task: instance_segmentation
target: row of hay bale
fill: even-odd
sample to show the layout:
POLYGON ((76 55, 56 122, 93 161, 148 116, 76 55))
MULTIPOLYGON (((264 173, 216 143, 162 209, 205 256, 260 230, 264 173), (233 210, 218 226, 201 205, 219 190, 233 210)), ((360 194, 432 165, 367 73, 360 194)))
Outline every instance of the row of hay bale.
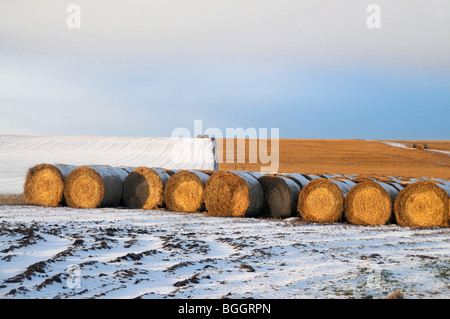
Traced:
POLYGON ((24 197, 27 204, 53 207, 65 205, 75 208, 92 208, 126 206, 130 208, 152 209, 166 207, 171 210, 191 212, 203 210, 204 206, 203 194, 205 183, 213 171, 203 171, 171 170, 159 168, 136 167, 114 167, 102 165, 78 166, 58 164, 54 165, 48 164, 39 164, 29 169, 26 178, 24 188, 24 197))
POLYGON ((375 178, 368 176, 346 175, 306 175, 298 173, 286 174, 264 174, 248 171, 204 171, 184 170, 176 171, 159 168, 138 167, 80 166, 40 164, 30 169, 27 176, 24 189, 24 197, 28 204, 48 206, 66 205, 76 208, 87 208, 124 206, 135 209, 149 209, 166 208, 172 211, 185 212, 205 212, 210 216, 255 217, 266 217, 281 218, 299 216, 308 221, 328 223, 343 221, 359 225, 381 225, 396 223, 403 226, 426 227, 439 226, 448 228, 450 220, 450 182, 442 180, 403 180, 389 177, 375 178))
POLYGON ((308 221, 328 223, 343 221, 358 225, 384 225, 390 223, 396 223, 403 226, 426 227, 438 226, 445 227, 449 226, 450 218, 450 183, 446 181, 410 180, 399 180, 386 177, 376 178, 357 176, 325 175, 318 176, 298 174, 285 174, 263 175, 252 172, 216 172, 207 182, 205 192, 205 202, 208 213, 212 215, 223 216, 254 216, 287 217, 300 215, 304 219, 308 221), (259 182, 259 186, 255 183, 255 179, 259 182))

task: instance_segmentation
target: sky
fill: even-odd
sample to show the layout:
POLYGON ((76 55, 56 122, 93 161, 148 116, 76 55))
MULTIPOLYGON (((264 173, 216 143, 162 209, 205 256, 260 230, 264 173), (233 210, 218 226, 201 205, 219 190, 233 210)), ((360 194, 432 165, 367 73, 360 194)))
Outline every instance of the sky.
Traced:
POLYGON ((185 127, 194 134, 194 120, 201 120, 203 129, 218 128, 225 136, 226 128, 278 128, 280 138, 316 139, 333 139, 450 140, 450 2, 446 0, 408 0, 404 1, 370 0, 183 0, 152 1, 136 0, 70 0, 2 0, 0 4, 0 134, 17 135, 170 136, 176 128, 185 127), (73 21, 73 11, 66 11, 70 3, 80 7, 80 28, 68 28, 67 21, 73 21), (369 28, 366 21, 373 18, 373 11, 366 11, 369 4, 378 4, 380 28, 369 28))

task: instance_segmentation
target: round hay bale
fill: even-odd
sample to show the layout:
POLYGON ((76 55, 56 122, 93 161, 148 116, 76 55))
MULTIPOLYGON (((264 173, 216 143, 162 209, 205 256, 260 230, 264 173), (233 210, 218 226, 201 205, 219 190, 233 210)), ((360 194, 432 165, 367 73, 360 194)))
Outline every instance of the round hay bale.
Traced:
POLYGON ((373 181, 374 179, 374 178, 368 175, 362 174, 360 174, 358 175, 352 179, 353 182, 358 183, 368 181, 373 181))
POLYGON ((170 176, 171 176, 179 171, 180 170, 172 169, 161 169, 170 176))
POLYGON ((393 183, 393 182, 392 178, 391 178, 387 176, 379 176, 374 178, 378 182, 380 182, 388 184, 393 183))
POLYGON ((415 182, 417 182, 417 180, 407 181, 395 180, 397 181, 393 181, 395 182, 390 184, 395 185, 397 185, 394 187, 398 188, 396 187, 401 187, 402 189, 406 187, 415 182))
POLYGON ((262 213, 264 202, 264 195, 262 187, 256 178, 245 172, 218 171, 213 174, 206 183, 205 192, 205 203, 207 214, 212 216, 233 217, 255 217, 262 213))
POLYGON ((272 176, 268 175, 257 178, 263 188, 264 196, 264 202, 265 206, 264 213, 265 217, 285 218, 297 215, 297 209, 298 197, 301 190, 300 186, 292 179, 282 176, 272 176))
POLYGON ((305 175, 298 173, 290 173, 286 174, 281 174, 284 176, 293 180, 300 188, 301 189, 307 185, 310 181, 312 179, 307 178, 305 175))
POLYGON ((123 185, 123 200, 126 207, 134 209, 144 209, 149 210, 164 206, 164 188, 170 176, 165 172, 158 168, 138 167, 127 175, 123 185))
POLYGON ((343 178, 343 175, 339 174, 319 174, 320 177, 323 178, 338 180, 343 178))
POLYGON ((82 166, 73 170, 67 177, 64 184, 64 195, 68 206, 76 208, 118 207, 122 199, 122 195, 123 183, 129 173, 124 169, 105 166, 82 166))
POLYGON ((210 176, 216 171, 210 170, 200 170, 198 171, 206 174, 210 176))
POLYGON ((321 177, 317 175, 305 174, 301 174, 304 176, 308 179, 311 180, 313 180, 321 178, 321 177))
POLYGON ((204 210, 204 190, 206 182, 209 178, 208 174, 196 171, 183 170, 171 175, 164 188, 164 198, 167 208, 172 211, 183 212, 198 212, 204 210))
MULTIPOLYGON (((258 179, 261 177, 262 177, 268 174, 265 174, 260 172, 254 171, 243 171, 247 174, 250 175, 255 178, 258 179)), ((239 172, 243 172, 241 171, 236 171, 239 172)), ((235 172, 233 171, 232 171, 230 172, 235 172)))
POLYGON ((332 181, 337 181, 341 183, 345 184, 350 187, 350 189, 356 185, 357 184, 353 181, 345 178, 341 179, 332 179, 332 181))
POLYGON ((393 182, 389 183, 388 184, 393 187, 398 191, 400 191, 406 186, 393 182))
POLYGON ((56 207, 64 204, 64 181, 71 171, 78 167, 77 166, 57 164, 58 165, 44 164, 40 164, 33 167, 28 170, 24 186, 24 199, 27 204, 32 205, 56 207))
POLYGON ((117 167, 124 170, 129 174, 130 173, 138 167, 132 167, 122 166, 117 167))
POLYGON ((357 225, 384 225, 392 221, 393 203, 399 191, 392 186, 385 183, 372 181, 365 181, 357 184, 356 186, 352 187, 345 197, 345 217, 349 223, 357 225))
POLYGON ((339 181, 333 180, 329 180, 325 178, 319 178, 311 181, 301 190, 298 202, 298 210, 302 218, 308 221, 332 223, 340 220, 344 210, 344 195, 350 190, 350 186, 339 181))
POLYGON ((449 209, 449 194, 442 188, 436 184, 426 181, 419 181, 409 185, 400 191, 394 203, 394 210, 397 223, 402 226, 421 227, 431 227, 436 226, 445 227, 449 226, 449 220, 450 216, 449 209))

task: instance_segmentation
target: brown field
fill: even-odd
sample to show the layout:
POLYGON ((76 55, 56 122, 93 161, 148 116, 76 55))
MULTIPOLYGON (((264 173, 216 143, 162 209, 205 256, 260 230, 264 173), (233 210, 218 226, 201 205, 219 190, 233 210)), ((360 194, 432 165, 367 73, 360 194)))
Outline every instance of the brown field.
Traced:
POLYGON ((22 205, 26 204, 23 194, 1 195, 0 193, 0 205, 22 205))
MULTIPOLYGON (((280 139, 279 144, 279 172, 296 172, 306 174, 362 174, 376 176, 393 176, 409 178, 414 177, 430 177, 450 180, 450 156, 444 153, 433 152, 419 149, 406 149, 390 146, 377 141, 353 140, 318 140, 280 139)), ((249 151, 258 152, 258 141, 245 139, 245 162, 240 163, 244 160, 242 155, 237 162, 238 155, 237 148, 238 139, 234 141, 234 162, 226 163, 226 145, 233 141, 229 139, 218 140, 219 170, 246 170, 259 171, 262 166, 268 166, 268 164, 262 164, 258 159, 258 163, 250 163, 249 156, 249 151)), ((450 141, 394 141, 414 144, 427 144, 429 149, 450 151, 450 141)), ((271 142, 269 138, 267 148, 270 156, 271 142)))

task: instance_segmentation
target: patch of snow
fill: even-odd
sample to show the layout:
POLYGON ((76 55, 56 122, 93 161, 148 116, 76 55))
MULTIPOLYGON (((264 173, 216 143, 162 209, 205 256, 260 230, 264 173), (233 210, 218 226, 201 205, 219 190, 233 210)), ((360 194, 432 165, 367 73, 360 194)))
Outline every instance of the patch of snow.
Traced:
POLYGON ((397 142, 383 141, 381 141, 381 143, 395 147, 403 148, 408 149, 414 149, 409 147, 406 144, 397 142))
POLYGON ((447 154, 445 155, 450 155, 450 151, 439 150, 431 149, 427 149, 427 151, 435 152, 440 153, 447 154))

